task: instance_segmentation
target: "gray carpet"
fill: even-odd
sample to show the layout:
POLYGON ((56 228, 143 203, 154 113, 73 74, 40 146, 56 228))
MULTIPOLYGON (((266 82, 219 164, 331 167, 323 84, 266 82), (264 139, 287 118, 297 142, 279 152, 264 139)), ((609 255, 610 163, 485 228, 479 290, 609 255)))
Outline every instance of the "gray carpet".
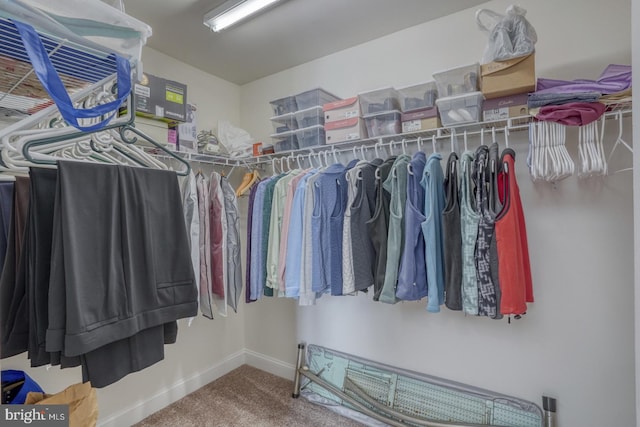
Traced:
POLYGON ((293 399, 291 395, 293 387, 293 382, 246 365, 239 368, 194 392, 138 423, 136 427, 177 427, 232 426, 277 427, 325 426, 330 427, 357 427, 362 425, 350 419, 342 417, 327 409, 309 402, 303 398, 293 399))

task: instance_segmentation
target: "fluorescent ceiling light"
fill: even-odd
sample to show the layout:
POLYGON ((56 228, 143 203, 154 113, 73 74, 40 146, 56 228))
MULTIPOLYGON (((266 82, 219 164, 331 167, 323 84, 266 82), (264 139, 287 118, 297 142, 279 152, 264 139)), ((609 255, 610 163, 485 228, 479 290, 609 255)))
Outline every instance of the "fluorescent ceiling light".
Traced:
POLYGON ((233 0, 227 2, 207 13, 204 17, 204 24, 211 28, 213 31, 218 32, 276 3, 281 0, 233 0))

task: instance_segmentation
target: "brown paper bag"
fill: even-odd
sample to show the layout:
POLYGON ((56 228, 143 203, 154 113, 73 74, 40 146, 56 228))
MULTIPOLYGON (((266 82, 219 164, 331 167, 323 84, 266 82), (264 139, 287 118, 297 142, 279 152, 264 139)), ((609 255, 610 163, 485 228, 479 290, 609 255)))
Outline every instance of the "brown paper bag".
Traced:
POLYGON ((69 405, 69 427, 93 427, 96 425, 98 416, 98 407, 96 391, 89 382, 73 385, 58 393, 52 395, 35 392, 28 393, 25 404, 65 404, 69 405))

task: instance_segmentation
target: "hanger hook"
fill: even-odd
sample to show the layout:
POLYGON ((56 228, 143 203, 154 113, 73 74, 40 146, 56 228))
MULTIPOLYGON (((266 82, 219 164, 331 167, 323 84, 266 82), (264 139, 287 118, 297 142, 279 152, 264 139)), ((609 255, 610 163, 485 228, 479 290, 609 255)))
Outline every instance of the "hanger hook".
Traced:
POLYGON ((277 175, 277 171, 275 163, 276 162, 276 158, 274 157, 271 158, 272 170, 274 175, 277 175))
POLYGON ((486 129, 482 128, 480 130, 480 137, 481 145, 485 145, 484 142, 484 130, 486 129))
POLYGON ((506 148, 509 148, 509 130, 508 126, 505 126, 504 131, 505 144, 506 148))
POLYGON ((366 153, 365 146, 364 144, 360 146, 361 156, 362 154, 362 160, 366 160, 366 153))
POLYGON ((468 149, 468 144, 467 133, 466 129, 463 133, 463 138, 465 151, 469 150, 468 149))
POLYGON ((431 139, 433 152, 435 154, 437 152, 436 149, 436 136, 437 135, 433 134, 431 139))
POLYGON ((491 135, 492 133, 492 142, 496 142, 496 131, 495 126, 492 126, 491 135))
POLYGON ((339 162, 337 155, 337 150, 336 152, 335 146, 333 146, 331 152, 332 150, 332 152, 334 159, 335 163, 338 164, 339 162))

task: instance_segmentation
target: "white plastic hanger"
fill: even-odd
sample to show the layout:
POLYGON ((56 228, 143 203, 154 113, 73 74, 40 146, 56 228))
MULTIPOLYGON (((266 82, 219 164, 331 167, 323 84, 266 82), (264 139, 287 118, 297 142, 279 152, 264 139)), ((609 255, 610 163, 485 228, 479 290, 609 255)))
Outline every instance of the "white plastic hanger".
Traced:
MULTIPOLYGON (((609 163, 618 145, 622 145, 633 155, 633 148, 622 138, 623 134, 623 121, 622 112, 619 112, 617 116, 618 123, 619 127, 619 131, 618 136, 610 153, 607 159, 607 163, 609 163)), ((613 173, 616 173, 632 170, 632 168, 623 168, 625 169, 618 170, 613 173)))
POLYGON ((434 134, 431 139, 433 154, 435 154, 437 152, 436 147, 436 135, 434 134))

